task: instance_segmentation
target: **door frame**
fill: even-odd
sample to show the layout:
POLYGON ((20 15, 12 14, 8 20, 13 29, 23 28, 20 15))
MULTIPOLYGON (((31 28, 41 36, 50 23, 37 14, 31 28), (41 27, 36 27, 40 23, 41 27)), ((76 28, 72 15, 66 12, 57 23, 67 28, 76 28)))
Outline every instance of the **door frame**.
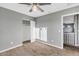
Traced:
POLYGON ((36 41, 35 36, 35 22, 36 21, 30 20, 30 35, 31 43, 36 41))
POLYGON ((63 42, 64 44, 64 40, 63 37, 64 39, 63 32, 63 18, 67 16, 79 14, 79 12, 74 12, 76 13, 69 13, 61 16, 61 43, 62 49, 64 47, 63 42))

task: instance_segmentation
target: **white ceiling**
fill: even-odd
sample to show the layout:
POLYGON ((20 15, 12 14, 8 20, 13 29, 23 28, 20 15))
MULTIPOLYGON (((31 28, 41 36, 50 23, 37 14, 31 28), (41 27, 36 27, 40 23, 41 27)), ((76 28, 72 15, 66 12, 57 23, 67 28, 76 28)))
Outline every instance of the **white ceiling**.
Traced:
POLYGON ((44 15, 56 12, 62 10, 69 8, 74 7, 79 5, 79 3, 53 3, 50 5, 40 6, 44 11, 45 12, 37 11, 33 12, 29 12, 29 8, 30 10, 31 6, 15 3, 0 3, 0 6, 8 9, 16 11, 20 13, 25 14, 29 16, 35 17, 39 17, 44 15))

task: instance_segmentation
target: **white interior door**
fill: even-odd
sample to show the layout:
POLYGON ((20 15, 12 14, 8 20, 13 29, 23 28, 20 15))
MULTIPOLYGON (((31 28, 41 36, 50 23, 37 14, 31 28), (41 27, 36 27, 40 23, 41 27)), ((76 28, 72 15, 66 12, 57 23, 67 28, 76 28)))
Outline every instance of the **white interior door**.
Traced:
POLYGON ((40 28, 35 28, 35 35, 36 39, 40 39, 40 28))
POLYGON ((40 36, 41 40, 47 42, 47 28, 46 27, 42 27, 40 30, 40 36))
POLYGON ((31 40, 30 39, 30 26, 23 26, 23 41, 31 40))

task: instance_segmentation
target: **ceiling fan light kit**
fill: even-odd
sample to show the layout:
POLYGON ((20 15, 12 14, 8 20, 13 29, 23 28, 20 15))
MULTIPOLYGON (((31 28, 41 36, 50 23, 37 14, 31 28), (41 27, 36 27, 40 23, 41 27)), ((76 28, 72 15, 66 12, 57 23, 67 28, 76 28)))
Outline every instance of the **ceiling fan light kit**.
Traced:
POLYGON ((32 5, 32 8, 28 11, 31 12, 41 10, 39 11, 43 12, 45 11, 41 8, 40 7, 40 6, 49 5, 52 3, 19 3, 21 4, 28 5, 32 5))
POLYGON ((32 5, 32 9, 33 11, 37 11, 38 10, 37 5, 33 4, 35 5, 32 5))

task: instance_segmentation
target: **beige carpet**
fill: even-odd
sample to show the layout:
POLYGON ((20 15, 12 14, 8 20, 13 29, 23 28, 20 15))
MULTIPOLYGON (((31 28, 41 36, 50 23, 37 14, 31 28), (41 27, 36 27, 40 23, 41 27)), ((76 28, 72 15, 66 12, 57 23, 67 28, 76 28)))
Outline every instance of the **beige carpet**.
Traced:
POLYGON ((18 47, 14 49, 10 50, 6 52, 0 53, 0 56, 79 56, 79 49, 78 48, 70 47, 65 47, 64 49, 60 49, 46 45, 38 42, 33 42, 35 43, 24 43, 24 45, 20 47, 18 47))

